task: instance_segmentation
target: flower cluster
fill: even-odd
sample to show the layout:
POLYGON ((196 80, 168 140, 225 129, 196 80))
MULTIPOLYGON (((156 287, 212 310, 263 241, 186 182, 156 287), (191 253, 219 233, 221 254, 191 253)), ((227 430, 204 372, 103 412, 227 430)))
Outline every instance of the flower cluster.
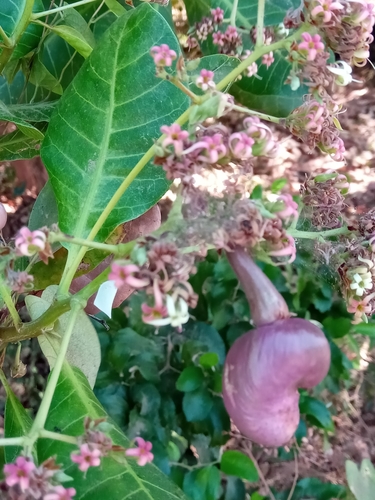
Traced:
POLYGON ((188 306, 195 308, 197 301, 197 297, 188 281, 190 275, 195 272, 193 256, 183 256, 173 242, 151 241, 145 243, 147 247, 147 263, 141 267, 131 264, 123 264, 115 261, 112 265, 109 279, 114 281, 117 287, 127 284, 132 286, 133 280, 137 280, 137 288, 144 288, 151 301, 142 304, 142 318, 145 323, 160 326, 170 325, 179 328, 189 320, 188 306), (133 276, 130 283, 128 268, 133 274, 137 268, 137 279, 133 276), (121 275, 118 273, 122 268, 121 275))
POLYGON ((274 214, 273 218, 262 215, 259 205, 255 201, 246 199, 240 200, 234 203, 230 216, 223 226, 218 230, 214 236, 215 245, 219 249, 223 248, 229 252, 236 246, 240 246, 253 249, 256 253, 260 251, 271 257, 289 257, 280 261, 273 261, 277 263, 294 262, 296 255, 295 240, 289 235, 284 227, 283 222, 295 216, 297 207, 292 198, 286 195, 283 195, 278 198, 281 205, 274 214))
POLYGON ((343 141, 339 136, 338 120, 337 116, 341 108, 331 100, 319 102, 310 96, 303 105, 297 108, 291 113, 287 119, 287 124, 291 132, 309 146, 312 151, 316 146, 323 152, 329 154, 335 161, 342 161, 344 158, 345 147, 343 141))
POLYGON ((36 465, 30 457, 19 456, 14 463, 9 463, 4 466, 4 473, 5 477, 4 481, 0 483, 0 495, 2 500, 70 500, 75 496, 76 492, 73 487, 66 488, 58 483, 60 468, 55 462, 53 458, 48 459, 39 466, 36 465))
POLYGON ((224 170, 230 168, 230 163, 242 164, 245 169, 249 169, 249 161, 255 156, 274 156, 278 150, 270 128, 260 121, 258 117, 248 117, 243 122, 243 128, 232 132, 231 128, 220 123, 207 126, 199 125, 191 136, 187 131, 181 129, 179 125, 164 126, 160 129, 165 135, 158 148, 158 156, 155 160, 155 164, 161 164, 166 172, 167 178, 172 180, 177 178, 181 179, 184 189, 188 191, 192 187, 195 174, 199 174, 202 170, 213 169, 224 170))
POLYGON ((369 46, 373 40, 372 29, 375 19, 374 6, 371 2, 363 0, 311 0, 305 2, 307 10, 307 15, 312 24, 316 25, 320 30, 329 47, 336 53, 340 55, 341 59, 346 62, 357 66, 361 66, 365 65, 369 56, 369 46))
POLYGON ((349 185, 347 179, 344 175, 334 172, 325 174, 319 175, 314 178, 307 179, 301 187, 300 191, 306 214, 312 225, 319 230, 324 229, 331 229, 341 227, 343 223, 342 213, 345 207, 345 198, 349 185))

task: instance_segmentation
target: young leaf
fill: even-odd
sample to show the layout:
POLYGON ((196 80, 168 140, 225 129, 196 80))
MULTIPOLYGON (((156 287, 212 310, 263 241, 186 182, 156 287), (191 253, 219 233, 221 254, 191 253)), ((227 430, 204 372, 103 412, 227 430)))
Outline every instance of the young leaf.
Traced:
POLYGON ((355 496, 357 500, 373 500, 375 496, 374 494, 375 490, 375 468, 369 459, 363 459, 359 470, 357 466, 353 461, 347 460, 345 464, 347 480, 350 489, 355 496))
POLYGON ((260 79, 253 77, 244 77, 232 85, 230 92, 241 104, 257 111, 269 114, 278 117, 285 117, 303 102, 303 97, 306 93, 306 89, 303 85, 296 91, 291 90, 290 85, 285 85, 285 81, 290 73, 291 67, 290 63, 285 60, 285 53, 278 51, 274 53, 275 60, 269 68, 264 65, 259 65, 258 75, 260 79))
POLYGON ((201 387, 204 377, 203 373, 201 369, 195 366, 187 366, 182 372, 178 378, 176 382, 176 387, 179 391, 186 392, 190 392, 195 390, 201 387))
POLYGON ((259 480, 258 472, 252 460, 248 456, 241 452, 236 450, 228 450, 223 453, 221 460, 220 467, 223 472, 231 476, 235 476, 241 479, 246 480, 250 482, 255 482, 259 480))
POLYGON ((57 25, 50 29, 62 38, 74 48, 80 54, 86 59, 91 53, 93 48, 88 42, 82 34, 74 28, 69 26, 63 25, 57 25))
MULTIPOLYGON (((62 464, 65 472, 73 478, 73 484, 79 499, 102 500, 106 498, 113 500, 121 500, 128 498, 151 500, 186 500, 182 492, 152 464, 141 467, 137 465, 135 460, 125 459, 123 453, 117 453, 118 458, 108 457, 102 459, 100 467, 93 467, 88 470, 86 477, 70 459, 70 453, 79 447, 55 441, 44 439, 38 442, 39 461, 42 461, 51 456, 57 456, 56 462, 62 464)), ((77 369, 65 363, 54 395, 46 424, 47 429, 53 431, 75 436, 83 435, 83 422, 85 417, 89 416, 94 419, 107 417, 106 413, 94 395, 88 384, 85 376, 77 369)), ((109 434, 115 444, 128 448, 130 443, 126 437, 115 425, 109 434)))
POLYGON ((60 83, 54 75, 50 73, 39 57, 38 55, 32 62, 31 71, 29 75, 29 81, 35 86, 44 88, 54 93, 59 95, 63 94, 63 89, 60 83))
MULTIPOLYGON (((0 101, 0 120, 11 122, 15 124, 24 135, 33 139, 37 140, 41 140, 44 138, 44 134, 38 129, 31 124, 24 120, 16 110, 14 110, 14 106, 7 107, 5 104, 0 101)), ((22 109, 22 106, 17 107, 22 109)), ((22 110, 21 115, 22 117, 22 110)))
POLYGON ((0 136, 0 161, 10 161, 22 159, 31 159, 40 154, 40 140, 32 138, 26 135, 20 130, 16 130, 16 131, 6 135, 0 136))
MULTIPOLYGON (((72 365, 81 369, 86 376, 92 388, 94 385, 100 364, 101 356, 100 346, 96 331, 87 315, 82 311, 78 316, 69 345, 66 358, 72 365)), ((39 344, 50 365, 51 369, 53 369, 67 325, 70 313, 63 314, 55 323, 52 331, 46 332, 38 337, 39 344)), ((25 301, 30 315, 32 319, 36 319, 44 313, 51 305, 55 297, 57 286, 50 286, 43 292, 42 297, 30 295, 26 296, 25 301)))
MULTIPOLYGON (((6 438, 23 436, 27 434, 31 428, 32 424, 32 419, 13 392, 2 370, 0 370, 0 379, 5 389, 7 398, 6 401, 4 417, 4 433, 6 438)), ((13 462, 23 449, 19 446, 5 446, 4 449, 6 463, 13 462)))
POLYGON ((105 0, 105 3, 109 10, 114 13, 118 18, 126 12, 125 8, 121 5, 119 4, 117 0, 105 0))
MULTIPOLYGON (((154 45, 165 43, 178 52, 179 48, 178 42, 164 18, 148 4, 143 4, 120 18, 107 30, 76 77, 73 84, 64 94, 53 117, 42 147, 42 157, 51 178, 59 209, 59 225, 62 231, 80 237, 86 237, 119 186, 159 135, 161 125, 171 123, 188 107, 188 98, 168 82, 155 77, 155 67, 148 50, 154 45)), ((168 187, 163 170, 149 163, 130 186, 108 218, 97 238, 104 241, 112 230, 121 223, 139 216, 156 203, 168 187)))
MULTIPOLYGON (((17 44, 13 52, 10 60, 16 60, 21 58, 25 56, 35 49, 38 45, 41 39, 43 32, 43 27, 40 25, 34 23, 30 23, 27 27, 21 38, 17 44)), ((43 0, 35 0, 32 11, 35 13, 43 11, 44 9, 43 0)), ((1 8, 3 8, 3 1, 1 4, 1 8)), ((22 4, 24 2, 18 2, 22 4)))

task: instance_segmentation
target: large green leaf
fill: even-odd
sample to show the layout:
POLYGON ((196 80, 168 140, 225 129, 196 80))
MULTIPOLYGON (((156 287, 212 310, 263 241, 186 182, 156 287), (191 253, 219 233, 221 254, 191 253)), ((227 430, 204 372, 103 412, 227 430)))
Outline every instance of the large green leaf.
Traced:
POLYGON ((0 2, 1 22, 1 26, 8 37, 10 37, 14 32, 22 17, 26 4, 26 0, 16 0, 18 1, 10 0, 1 0, 0 2))
MULTIPOLYGON (((104 458, 100 467, 89 469, 86 478, 70 460, 70 454, 76 447, 60 442, 48 440, 40 440, 38 444, 38 450, 40 461, 44 460, 51 456, 57 455, 57 463, 62 463, 66 473, 73 478, 73 485, 77 491, 76 500, 102 500, 106 498, 113 500, 122 500, 126 498, 137 500, 181 500, 185 498, 181 491, 152 464, 141 468, 133 461, 124 460, 123 464, 110 457, 104 458)), ((77 436, 83 434, 83 419, 88 415, 94 419, 106 417, 106 413, 96 398, 88 385, 85 377, 79 370, 71 367, 65 362, 52 402, 46 425, 48 430, 77 436)), ((129 442, 125 435, 115 427, 110 434, 115 444, 129 448, 129 442)))
MULTIPOLYGON (((282 22, 287 11, 291 8, 298 8, 300 4, 300 0, 266 0, 264 20, 264 26, 276 25, 282 22)), ((239 0, 236 19, 237 25, 249 29, 256 25, 257 19, 258 0, 239 0)), ((216 0, 213 4, 214 7, 219 6, 225 11, 224 17, 229 19, 233 4, 233 0, 216 0)))
MULTIPOLYGON (((84 64, 73 83, 60 100, 57 111, 53 116, 42 149, 42 157, 50 176, 59 208, 59 226, 63 231, 76 236, 87 236, 98 218, 116 190, 160 134, 160 125, 172 123, 188 106, 188 98, 168 82, 157 78, 153 61, 149 54, 150 47, 164 42, 178 52, 178 43, 167 22, 147 3, 121 17, 109 28, 84 64)), ((117 225, 140 215, 156 203, 168 187, 163 170, 150 162, 132 184, 108 218, 99 235, 103 241, 117 225)))
MULTIPOLYGON (((210 8, 221 7, 225 13, 224 17, 229 19, 233 6, 233 0, 187 0, 185 3, 190 24, 200 21, 205 16, 210 15, 210 8)), ((280 24, 283 20, 287 11, 291 8, 297 8, 300 4, 300 0, 266 0, 264 22, 265 26, 280 24)), ((257 17, 258 0, 239 0, 236 19, 237 25, 246 28, 250 28, 256 25, 257 17)))
MULTIPOLYGON (((6 402, 4 418, 4 433, 6 438, 25 436, 32 426, 32 422, 31 418, 13 392, 4 374, 0 369, 0 375, 1 381, 5 389, 7 398, 6 402)), ((23 448, 19 446, 6 446, 4 451, 6 463, 13 462, 20 453, 23 448)))
POLYGON ((290 85, 286 85, 285 82, 290 72, 291 67, 290 63, 285 60, 285 54, 278 51, 274 54, 275 62, 268 68, 264 65, 259 65, 258 75, 261 79, 254 77, 244 77, 232 85, 230 92, 240 103, 252 109, 278 117, 285 117, 303 102, 303 97, 306 93, 306 87, 302 86, 296 91, 291 90, 290 85))
POLYGON ((349 486, 354 495, 357 500, 373 500, 375 497, 375 468, 369 459, 364 459, 361 464, 360 469, 358 469, 357 464, 352 461, 347 460, 345 464, 347 480, 349 486))

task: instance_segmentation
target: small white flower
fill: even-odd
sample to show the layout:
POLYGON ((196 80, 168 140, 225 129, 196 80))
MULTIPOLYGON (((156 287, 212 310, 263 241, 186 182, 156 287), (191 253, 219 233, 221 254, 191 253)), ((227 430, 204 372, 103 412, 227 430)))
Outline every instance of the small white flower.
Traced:
POLYGON ((361 275, 357 273, 353 275, 352 282, 350 288, 355 291, 356 295, 360 297, 363 295, 366 289, 371 289, 373 285, 371 273, 367 272, 367 273, 361 275))
POLYGON ((156 326, 162 326, 171 325, 172 327, 176 327, 181 328, 182 324, 185 324, 189 319, 188 306, 186 302, 181 298, 179 298, 176 303, 172 296, 168 295, 166 297, 166 304, 168 315, 166 318, 161 318, 148 321, 147 323, 156 326))
POLYGON ((340 86, 345 86, 353 81, 352 74, 352 69, 349 64, 343 61, 338 61, 337 63, 327 66, 327 69, 333 74, 337 75, 335 79, 335 83, 340 86))

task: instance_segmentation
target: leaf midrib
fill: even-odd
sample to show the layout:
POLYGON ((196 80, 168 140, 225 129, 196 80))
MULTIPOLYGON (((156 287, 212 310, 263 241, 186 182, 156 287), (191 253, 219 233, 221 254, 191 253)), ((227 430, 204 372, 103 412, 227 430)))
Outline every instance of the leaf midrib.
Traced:
POLYGON ((99 157, 96 163, 96 166, 93 177, 82 212, 82 216, 78 220, 74 234, 79 237, 83 235, 83 231, 86 225, 88 218, 102 175, 107 155, 111 133, 115 103, 115 92, 116 82, 117 66, 120 44, 122 37, 127 26, 126 22, 122 31, 121 36, 117 42, 111 38, 116 44, 116 48, 112 76, 110 86, 109 106, 107 115, 108 117, 104 131, 103 140, 101 144, 99 157))

